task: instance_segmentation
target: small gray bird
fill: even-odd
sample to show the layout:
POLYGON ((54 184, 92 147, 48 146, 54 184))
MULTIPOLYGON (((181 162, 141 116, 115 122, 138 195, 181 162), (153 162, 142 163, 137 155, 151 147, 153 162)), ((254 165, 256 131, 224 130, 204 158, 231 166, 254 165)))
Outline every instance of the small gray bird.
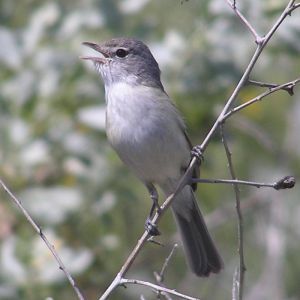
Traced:
MULTIPOLYGON (((121 159, 136 175, 146 186, 153 201, 150 218, 158 205, 157 201, 158 195, 154 185, 158 185, 167 197, 173 192, 191 159, 191 144, 187 136, 184 122, 178 111, 163 88, 160 78, 160 69, 149 49, 143 42, 133 38, 116 38, 100 44, 85 42, 83 44, 99 52, 101 56, 86 56, 82 59, 91 60, 102 77, 104 82, 107 107, 106 114, 106 129, 108 140, 121 159)), ((210 272, 217 273, 223 268, 222 260, 209 234, 203 218, 194 196, 195 186, 185 186, 177 196, 172 205, 172 211, 179 229, 188 263, 192 271, 199 276, 209 276, 210 272)), ((148 220, 147 225, 150 232, 154 230, 148 220)))

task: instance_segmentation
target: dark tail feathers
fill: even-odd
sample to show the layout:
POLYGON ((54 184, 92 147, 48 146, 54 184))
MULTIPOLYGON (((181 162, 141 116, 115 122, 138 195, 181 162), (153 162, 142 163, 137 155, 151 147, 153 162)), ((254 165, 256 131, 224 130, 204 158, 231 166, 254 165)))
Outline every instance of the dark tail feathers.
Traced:
POLYGON ((198 276, 209 276, 210 273, 218 273, 223 267, 223 263, 221 258, 207 229, 204 219, 196 202, 193 191, 187 185, 177 197, 174 204, 171 206, 179 229, 188 263, 193 272, 198 276))

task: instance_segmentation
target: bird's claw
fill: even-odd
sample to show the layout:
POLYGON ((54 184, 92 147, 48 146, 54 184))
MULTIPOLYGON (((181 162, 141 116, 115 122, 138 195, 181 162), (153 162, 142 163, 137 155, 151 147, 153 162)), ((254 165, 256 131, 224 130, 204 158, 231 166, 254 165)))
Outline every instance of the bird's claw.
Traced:
POLYGON ((145 223, 145 229, 149 234, 149 235, 153 236, 157 236, 160 235, 160 231, 158 229, 156 224, 152 223, 151 219, 149 218, 148 217, 145 223))
POLYGON ((197 145, 192 148, 191 153, 192 157, 195 157, 197 160, 198 164, 201 164, 204 160, 204 158, 202 149, 200 145, 197 145))

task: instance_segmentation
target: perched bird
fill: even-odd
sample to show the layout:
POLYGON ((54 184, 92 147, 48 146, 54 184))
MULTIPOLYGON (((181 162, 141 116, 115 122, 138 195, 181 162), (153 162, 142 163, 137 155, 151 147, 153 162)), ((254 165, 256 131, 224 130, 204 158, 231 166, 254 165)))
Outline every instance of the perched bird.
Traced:
MULTIPOLYGON (((106 131, 109 142, 122 160, 146 186, 153 201, 150 218, 158 204, 158 196, 155 185, 159 186, 167 197, 174 191, 180 178, 185 171, 191 159, 191 144, 187 136, 183 119, 165 91, 160 78, 160 70, 158 64, 147 46, 142 42, 133 38, 115 38, 101 44, 86 42, 82 43, 96 51, 101 55, 81 57, 92 61, 103 80, 105 86, 106 110, 106 131)), ((199 276, 209 276, 210 272, 217 273, 223 268, 222 260, 209 234, 202 215, 196 201, 193 191, 196 187, 188 185, 184 187, 176 197, 171 207, 180 232, 188 264, 193 272, 199 276)), ((149 219, 146 223, 149 230, 153 232, 149 219)))

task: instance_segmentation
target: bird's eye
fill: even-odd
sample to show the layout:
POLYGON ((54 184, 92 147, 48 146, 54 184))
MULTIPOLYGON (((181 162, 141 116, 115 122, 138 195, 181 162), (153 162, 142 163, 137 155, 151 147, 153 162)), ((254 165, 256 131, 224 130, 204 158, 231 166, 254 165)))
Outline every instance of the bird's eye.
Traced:
POLYGON ((116 56, 120 58, 123 58, 127 56, 128 55, 128 51, 124 49, 120 48, 121 49, 117 49, 116 52, 116 56))

